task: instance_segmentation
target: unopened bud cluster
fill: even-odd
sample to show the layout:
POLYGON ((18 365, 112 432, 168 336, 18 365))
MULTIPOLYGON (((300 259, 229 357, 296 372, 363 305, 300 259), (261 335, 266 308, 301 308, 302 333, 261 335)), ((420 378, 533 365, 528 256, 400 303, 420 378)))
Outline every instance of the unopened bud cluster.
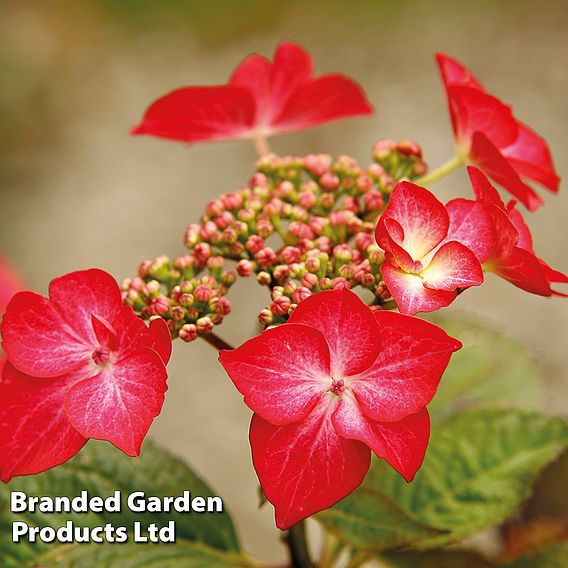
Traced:
POLYGON ((237 277, 256 277, 258 283, 269 288, 271 302, 259 315, 260 322, 267 326, 285 321, 301 301, 317 291, 361 287, 375 294, 375 305, 379 306, 390 296, 379 271, 384 257, 373 236, 376 219, 382 211, 395 184, 404 177, 412 179, 426 172, 419 145, 410 141, 379 141, 373 148, 374 163, 364 169, 351 157, 343 156, 334 161, 327 155, 309 155, 302 157, 266 155, 257 162, 257 170, 247 186, 208 202, 200 223, 187 226, 183 240, 189 252, 172 260, 164 255, 141 263, 137 277, 126 281, 123 286, 125 302, 133 307, 143 318, 164 317, 173 335, 189 341, 209 332, 230 312, 230 304, 225 296, 237 277))

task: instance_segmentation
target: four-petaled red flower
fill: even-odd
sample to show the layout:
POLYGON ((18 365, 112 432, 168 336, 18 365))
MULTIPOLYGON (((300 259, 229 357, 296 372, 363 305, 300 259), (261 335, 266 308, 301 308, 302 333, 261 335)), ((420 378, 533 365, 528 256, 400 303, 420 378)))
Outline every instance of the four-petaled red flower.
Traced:
POLYGON ((226 85, 185 87, 177 89, 157 100, 147 110, 141 124, 132 130, 132 134, 145 134, 187 142, 264 138, 279 133, 288 133, 301 130, 341 118, 373 113, 361 87, 351 79, 340 74, 331 74, 315 77, 311 56, 298 45, 288 42, 281 42, 276 49, 273 62, 259 55, 253 54, 246 58, 237 68, 226 85))
POLYGON ((249 406, 254 412, 250 429, 253 463, 266 497, 276 508, 276 526, 284 530, 301 520, 338 502, 361 483, 369 467, 371 451, 383 458, 408 481, 412 480, 423 460, 429 437, 430 424, 426 406, 431 400, 452 353, 461 347, 460 343, 432 324, 415 318, 384 311, 374 312, 350 290, 321 291, 301 302, 287 323, 264 332, 233 351, 221 351, 220 361, 249 406))
POLYGON ((530 210, 536 210, 543 202, 531 186, 524 182, 522 178, 534 181, 554 192, 558 192, 559 178, 555 170, 549 149, 545 140, 527 126, 515 118, 510 107, 491 94, 487 93, 471 72, 457 61, 443 54, 437 54, 437 60, 446 90, 454 133, 459 153, 465 161, 476 165, 495 181, 507 190, 530 210))
POLYGON ((550 283, 568 283, 568 276, 553 269, 535 254, 531 233, 522 216, 515 208, 516 203, 513 199, 505 206, 497 191, 490 183, 486 176, 477 168, 469 166, 468 171, 476 200, 456 199, 452 214, 454 224, 459 224, 466 228, 463 232, 466 243, 477 255, 485 271, 492 272, 502 277, 523 290, 544 296, 566 295, 551 289, 550 283))
POLYGON ((167 387, 166 365, 171 352, 171 338, 165 320, 157 319, 148 327, 136 316, 130 307, 123 306, 119 286, 110 274, 93 269, 72 273, 52 281, 49 289, 50 299, 31 292, 19 292, 11 300, 2 321, 3 346, 8 358, 0 383, 0 479, 7 481, 15 475, 34 474, 62 463, 77 453, 89 438, 108 440, 129 455, 138 455, 143 440, 153 420, 160 412, 167 387))
POLYGON ((428 190, 409 182, 400 182, 393 191, 387 207, 379 219, 376 229, 376 241, 387 252, 381 270, 382 276, 401 313, 412 315, 418 312, 429 312, 448 305, 456 298, 459 291, 472 286, 480 285, 483 281, 483 270, 473 251, 464 244, 457 227, 450 222, 449 210, 428 190))

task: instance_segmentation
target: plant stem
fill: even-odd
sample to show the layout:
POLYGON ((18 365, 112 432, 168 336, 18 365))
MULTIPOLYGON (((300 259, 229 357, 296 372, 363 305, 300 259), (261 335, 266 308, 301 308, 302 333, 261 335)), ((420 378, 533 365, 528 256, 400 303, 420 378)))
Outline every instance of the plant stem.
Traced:
POLYGON ((226 342, 221 338, 213 333, 209 333, 204 335, 200 336, 208 343, 218 350, 232 350, 235 348, 226 342))
POLYGON ((256 134, 253 139, 256 150, 260 157, 269 154, 271 151, 267 139, 264 135, 260 134, 256 134))
POLYGON ((301 521, 290 528, 285 537, 285 541, 289 549, 290 559, 292 568, 316 568, 310 558, 305 531, 305 525, 304 521, 301 521))
POLYGON ((457 154, 450 159, 432 171, 415 180, 416 184, 424 186, 432 183, 441 179, 463 164, 463 158, 457 154))

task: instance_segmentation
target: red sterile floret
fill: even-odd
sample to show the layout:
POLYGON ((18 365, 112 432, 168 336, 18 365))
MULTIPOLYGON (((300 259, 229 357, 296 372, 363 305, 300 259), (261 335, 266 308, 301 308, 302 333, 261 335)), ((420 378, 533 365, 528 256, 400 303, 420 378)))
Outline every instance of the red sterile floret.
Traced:
POLYGON ((430 323, 403 315, 384 311, 373 311, 351 290, 319 291, 300 303, 287 323, 265 331, 233 351, 221 351, 219 359, 247 404, 254 412, 250 430, 253 464, 268 500, 275 506, 277 527, 284 530, 301 520, 338 502, 361 483, 369 468, 371 451, 383 458, 408 481, 412 480, 423 460, 429 437, 429 417, 425 407, 431 400, 452 353, 461 347, 461 343, 430 323))
POLYGON ((453 128, 459 153, 464 160, 477 166, 496 182, 502 186, 531 211, 537 209, 543 202, 531 186, 524 182, 523 178, 536 182, 553 192, 557 192, 560 180, 555 170, 549 148, 545 140, 527 126, 515 118, 510 107, 494 96, 486 92, 483 87, 465 66, 450 57, 440 53, 436 57, 446 91, 453 128))
POLYGON ((458 291, 481 284, 483 280, 482 268, 474 253, 468 246, 467 231, 451 225, 448 210, 431 192, 410 182, 400 182, 393 191, 387 207, 379 219, 376 229, 376 241, 386 251, 385 261, 381 268, 383 278, 401 313, 412 315, 418 312, 432 311, 448 305, 457 297, 458 291))
POLYGON ((340 74, 331 74, 315 77, 311 55, 292 42, 281 42, 277 47, 272 61, 256 54, 248 56, 237 68, 226 85, 214 86, 196 86, 179 88, 155 101, 147 110, 141 123, 132 130, 132 134, 144 134, 187 142, 208 141, 265 137, 280 133, 287 133, 301 130, 341 118, 371 114, 373 110, 360 86, 350 78, 340 74))
POLYGON ((551 283, 568 283, 568 276, 552 268, 537 256, 534 251, 532 235, 520 212, 515 207, 516 203, 512 200, 507 206, 503 203, 497 191, 491 184, 483 172, 477 168, 470 166, 468 171, 476 201, 461 199, 456 201, 461 205, 448 210, 454 223, 463 223, 465 219, 474 219, 468 230, 472 240, 477 240, 477 245, 466 243, 475 252, 486 271, 495 273, 520 288, 529 292, 544 296, 558 295, 565 296, 565 294, 552 290, 551 283), (480 228, 478 220, 482 217, 479 213, 480 208, 484 209, 491 222, 492 231, 480 228))
POLYGON ((171 353, 171 338, 164 320, 156 319, 148 328, 134 313, 132 308, 122 305, 120 289, 113 277, 100 270, 93 269, 72 273, 52 281, 49 288, 49 299, 31 292, 21 292, 15 295, 8 305, 2 323, 2 344, 9 361, 4 370, 0 387, 0 476, 4 482, 16 475, 37 473, 66 461, 78 451, 89 438, 108 440, 129 455, 138 455, 143 440, 153 420, 160 412, 164 399, 167 377, 165 366, 171 353))

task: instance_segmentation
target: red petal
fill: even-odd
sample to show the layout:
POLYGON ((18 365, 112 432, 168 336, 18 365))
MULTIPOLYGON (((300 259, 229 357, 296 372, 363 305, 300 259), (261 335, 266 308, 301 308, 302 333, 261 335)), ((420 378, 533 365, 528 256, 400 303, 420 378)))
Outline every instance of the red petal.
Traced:
POLYGON ((514 208, 514 203, 510 202, 508 208, 508 214, 509 220, 518 233, 519 237, 517 243, 516 243, 518 247, 529 251, 534 254, 533 239, 529 228, 522 216, 521 213, 514 208))
POLYGON ((335 504, 359 486, 368 470, 370 463, 370 451, 361 443, 338 436, 331 422, 331 416, 328 410, 329 400, 324 399, 302 423, 280 426, 274 426, 255 413, 251 422, 250 437, 254 467, 267 498, 274 506, 276 511, 276 524, 282 531, 310 516, 335 504))
POLYGON ((71 426, 64 412, 64 397, 75 379, 69 376, 50 379, 40 379, 20 373, 11 364, 7 362, 0 383, 0 398, 2 402, 0 406, 0 479, 7 483, 13 476, 20 475, 36 474, 67 461, 80 450, 87 440, 71 426))
POLYGON ((544 296, 552 296, 552 291, 546 277, 545 271, 540 261, 533 254, 528 251, 515 246, 508 257, 501 258, 490 264, 488 269, 499 275, 518 287, 532 293, 544 296))
POLYGON ((65 400, 65 410, 71 424, 85 437, 107 440, 129 455, 139 455, 141 444, 152 422, 161 410, 167 385, 167 374, 162 361, 157 353, 147 348, 142 348, 135 353, 102 369, 99 374, 75 384, 68 393, 65 400))
POLYGON ((417 413, 396 422, 381 423, 366 418, 362 415, 356 402, 350 397, 343 396, 333 416, 333 423, 335 428, 340 435, 346 438, 362 442, 371 448, 377 456, 384 459, 410 483, 422 464, 428 444, 430 432, 430 422, 428 412, 424 407, 417 413))
POLYGON ((446 206, 450 219, 450 226, 447 239, 449 241, 456 241, 462 244, 472 251, 481 263, 485 262, 489 258, 495 247, 496 238, 495 231, 491 216, 488 211, 486 206, 479 202, 459 198, 449 202, 446 206))
POLYGON ((550 151, 546 142, 541 136, 522 123, 518 123, 519 127, 519 131, 516 140, 506 147, 501 148, 501 152, 515 170, 519 175, 537 182, 554 192, 558 191, 560 179, 555 170, 550 151))
POLYGON ((453 86, 465 86, 474 88, 483 91, 483 87, 467 68, 456 60, 442 53, 437 53, 435 56, 438 64, 442 79, 446 87, 453 86))
POLYGON ((372 366, 349 384, 365 416, 377 421, 396 421, 417 412, 429 403, 434 395, 441 377, 449 362, 452 353, 461 348, 461 342, 447 335, 443 329, 423 320, 391 312, 379 311, 375 313, 383 339, 381 352, 372 366))
POLYGON ((372 311, 355 293, 347 289, 333 291, 322 291, 314 294, 299 304, 289 320, 290 323, 303 324, 316 328, 322 333, 329 347, 331 376, 339 378, 356 374, 368 368, 374 361, 380 351, 380 333, 372 311))
POLYGON ((75 369, 90 359, 93 347, 86 344, 82 338, 78 337, 55 309, 50 301, 40 295, 30 292, 20 292, 14 296, 8 306, 2 322, 3 347, 11 361, 19 370, 35 377, 52 377, 65 374, 75 369))
POLYGON ((141 124, 132 130, 131 134, 145 134, 187 142, 225 140, 250 136, 250 132, 254 125, 255 103, 252 94, 244 87, 228 86, 196 87, 189 87, 177 89, 155 101, 147 110, 141 124))
POLYGON ((479 261, 471 250, 457 241, 450 241, 441 246, 435 254, 425 270, 421 274, 425 287, 435 290, 453 291, 459 288, 465 288, 479 285, 483 283, 483 272, 479 261))
POLYGON ((154 340, 149 344, 147 346, 155 350, 160 356, 164 364, 167 365, 171 356, 172 350, 172 339, 171 334, 165 320, 161 318, 157 318, 150 322, 149 329, 154 340))
POLYGON ((387 218, 380 217, 376 231, 380 236, 380 245, 387 253, 391 255, 396 265, 408 272, 413 271, 416 265, 415 262, 408 252, 403 248, 402 244, 404 241, 404 231, 399 223, 395 219, 387 217, 387 218))
POLYGON ((505 211, 505 206, 496 189, 492 186, 487 177, 480 169, 474 166, 467 166, 467 170, 472 186, 475 199, 482 202, 486 205, 494 205, 505 211))
POLYGON ((422 280, 419 275, 409 274, 400 270, 388 262, 385 262, 381 268, 382 275, 390 293, 395 301, 400 312, 407 315, 413 315, 419 312, 430 312, 449 305, 457 296, 457 292, 451 292, 443 290, 432 290, 424 287, 422 280))
POLYGON ((469 87, 449 87, 448 94, 450 104, 456 120, 456 133, 458 141, 465 146, 471 144, 474 133, 481 132, 491 140, 498 147, 507 145, 514 141, 518 134, 518 126, 510 107, 491 95, 469 87))
POLYGON ((263 57, 255 54, 248 57, 238 66, 230 80, 230 84, 247 88, 254 98, 256 103, 255 125, 269 126, 282 111, 289 99, 295 96, 299 87, 309 81, 313 74, 313 64, 311 56, 298 45, 288 42, 281 42, 275 51, 273 64, 263 57))
POLYGON ((320 77, 302 85, 281 111, 272 121, 271 128, 272 132, 291 132, 301 130, 339 119, 348 117, 372 114, 374 110, 367 100, 363 89, 354 81, 349 78, 339 74, 331 74, 320 77))
POLYGON ((470 157, 473 162, 490 177, 506 189, 532 212, 542 205, 543 201, 531 187, 523 182, 511 165, 494 144, 483 133, 477 132, 473 135, 472 147, 471 145, 470 157))
POLYGON ((111 323, 122 307, 122 301, 119 285, 111 275, 101 270, 91 269, 71 273, 51 281, 49 288, 50 300, 66 322, 78 335, 91 344, 96 344, 97 340, 92 323, 92 316, 95 315, 111 323))
POLYGON ((289 323, 267 330, 232 351, 224 350, 219 353, 219 360, 239 391, 243 394, 245 403, 254 411, 274 424, 285 424, 303 419, 314 407, 325 391, 329 389, 331 383, 329 366, 330 358, 328 346, 321 332, 311 326, 289 323))
MULTIPOLYGON (((449 217, 444 205, 428 190, 409 182, 404 181, 397 184, 392 193, 387 207, 381 217, 385 219, 392 218, 400 224, 404 232, 404 241, 402 245, 414 260, 419 260, 434 248, 446 237, 449 226, 449 217)), ((382 231, 383 223, 378 223, 376 237, 379 245, 384 238, 382 231)))

